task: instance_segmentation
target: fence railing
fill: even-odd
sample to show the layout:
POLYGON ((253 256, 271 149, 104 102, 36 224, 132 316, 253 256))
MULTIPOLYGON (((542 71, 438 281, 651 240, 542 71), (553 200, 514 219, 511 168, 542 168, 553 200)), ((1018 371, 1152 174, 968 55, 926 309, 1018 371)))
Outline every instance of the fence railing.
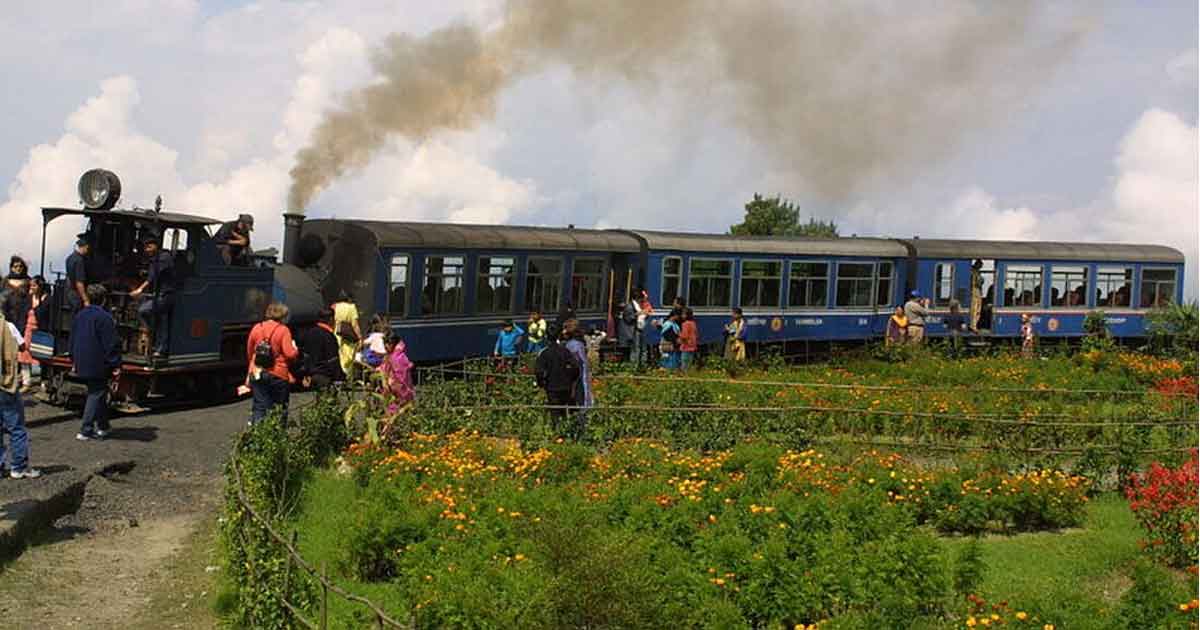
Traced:
MULTIPOLYGON (((366 608, 374 619, 377 628, 383 629, 410 630, 414 624, 399 621, 386 613, 381 607, 365 597, 347 591, 329 579, 327 568, 323 563, 319 568, 303 558, 297 549, 298 535, 294 529, 289 539, 285 539, 271 524, 269 520, 260 514, 246 494, 239 459, 239 442, 234 448, 230 463, 236 486, 236 495, 238 503, 254 523, 264 531, 286 554, 287 567, 284 576, 284 586, 279 596, 280 604, 290 612, 294 620, 305 627, 315 630, 327 630, 329 626, 329 598, 331 594, 366 608), (288 600, 293 567, 300 570, 316 582, 320 589, 319 611, 316 619, 308 618, 302 607, 288 600)), ((238 534, 243 537, 243 544, 247 544, 244 531, 239 529, 238 534)))

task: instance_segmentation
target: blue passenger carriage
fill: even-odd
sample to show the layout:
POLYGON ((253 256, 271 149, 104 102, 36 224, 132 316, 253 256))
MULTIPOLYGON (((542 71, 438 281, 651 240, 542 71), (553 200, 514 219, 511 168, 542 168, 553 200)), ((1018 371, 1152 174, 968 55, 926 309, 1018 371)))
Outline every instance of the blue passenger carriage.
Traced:
POLYGON ((1078 337, 1084 334, 1083 321, 1089 311, 1103 310, 1110 333, 1118 337, 1144 337, 1144 315, 1151 308, 1183 300, 1184 255, 1166 246, 1152 245, 922 239, 904 240, 910 248, 916 274, 912 285, 932 298, 935 313, 926 331, 931 335, 946 334, 942 318, 948 311, 952 299, 958 301, 966 312, 970 303, 972 262, 981 260, 983 310, 979 327, 984 334, 999 337, 1019 336, 1021 313, 1030 313, 1039 337, 1078 337))
POLYGON ((752 342, 821 341, 863 339, 882 335, 891 306, 899 300, 899 281, 907 271, 907 249, 895 240, 870 238, 804 238, 752 237, 642 231, 628 231, 638 239, 645 263, 647 288, 655 302, 656 314, 665 316, 674 297, 681 297, 695 312, 703 343, 719 342, 733 306, 742 307, 747 324, 747 339, 752 342))
POLYGON ((538 309, 549 322, 569 303, 583 325, 605 328, 612 305, 624 298, 631 278, 637 278, 638 241, 624 233, 601 230, 318 219, 304 221, 297 253, 301 263, 316 276, 327 299, 331 301, 344 289, 354 297, 361 314, 380 313, 388 316, 392 329, 404 338, 415 361, 443 360, 491 353, 502 320, 511 319, 524 329, 528 312, 538 309))

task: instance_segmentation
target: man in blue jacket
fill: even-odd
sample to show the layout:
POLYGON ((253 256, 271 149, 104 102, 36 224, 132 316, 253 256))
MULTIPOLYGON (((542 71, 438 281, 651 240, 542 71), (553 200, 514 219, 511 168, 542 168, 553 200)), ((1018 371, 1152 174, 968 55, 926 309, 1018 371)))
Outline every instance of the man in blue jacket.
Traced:
POLYGON ((81 431, 76 435, 76 439, 83 441, 102 439, 108 435, 109 423, 107 418, 109 379, 119 373, 121 358, 114 319, 104 308, 107 291, 101 284, 87 285, 86 291, 89 305, 80 310, 73 320, 70 338, 74 373, 86 384, 87 394, 83 414, 81 431))

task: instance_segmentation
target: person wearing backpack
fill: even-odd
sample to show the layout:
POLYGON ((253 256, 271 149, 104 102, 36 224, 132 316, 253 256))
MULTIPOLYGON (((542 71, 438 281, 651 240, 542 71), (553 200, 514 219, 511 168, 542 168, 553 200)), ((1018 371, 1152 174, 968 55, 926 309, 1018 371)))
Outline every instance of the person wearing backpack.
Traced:
POLYGON ((281 419, 286 425, 290 395, 290 388, 294 380, 288 364, 299 358, 299 351, 287 326, 283 323, 290 313, 287 305, 276 302, 267 306, 265 320, 252 328, 247 340, 248 367, 246 385, 250 388, 253 398, 250 425, 259 422, 276 406, 281 407, 281 419))
POLYGON ((667 319, 661 324, 659 349, 662 357, 660 365, 669 370, 674 370, 680 367, 679 339, 681 330, 680 323, 682 316, 681 310, 677 308, 671 311, 667 319))
POLYGON ((537 357, 535 365, 535 377, 538 387, 545 390, 552 430, 557 435, 562 435, 568 408, 575 404, 575 392, 580 376, 580 365, 574 354, 562 343, 551 343, 537 357))

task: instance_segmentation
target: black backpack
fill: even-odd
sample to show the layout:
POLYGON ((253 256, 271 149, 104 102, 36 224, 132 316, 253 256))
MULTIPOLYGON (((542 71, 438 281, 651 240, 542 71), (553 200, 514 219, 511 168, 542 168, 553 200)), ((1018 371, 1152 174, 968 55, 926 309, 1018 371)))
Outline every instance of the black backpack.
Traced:
POLYGON ((575 356, 566 348, 563 342, 546 347, 539 355, 536 362, 535 374, 538 386, 551 391, 567 391, 573 389, 580 376, 581 371, 579 363, 575 356))
POLYGON ((254 365, 263 369, 269 369, 273 367, 275 363, 275 359, 271 341, 276 331, 283 325, 277 324, 266 337, 257 343, 254 350, 254 365))

